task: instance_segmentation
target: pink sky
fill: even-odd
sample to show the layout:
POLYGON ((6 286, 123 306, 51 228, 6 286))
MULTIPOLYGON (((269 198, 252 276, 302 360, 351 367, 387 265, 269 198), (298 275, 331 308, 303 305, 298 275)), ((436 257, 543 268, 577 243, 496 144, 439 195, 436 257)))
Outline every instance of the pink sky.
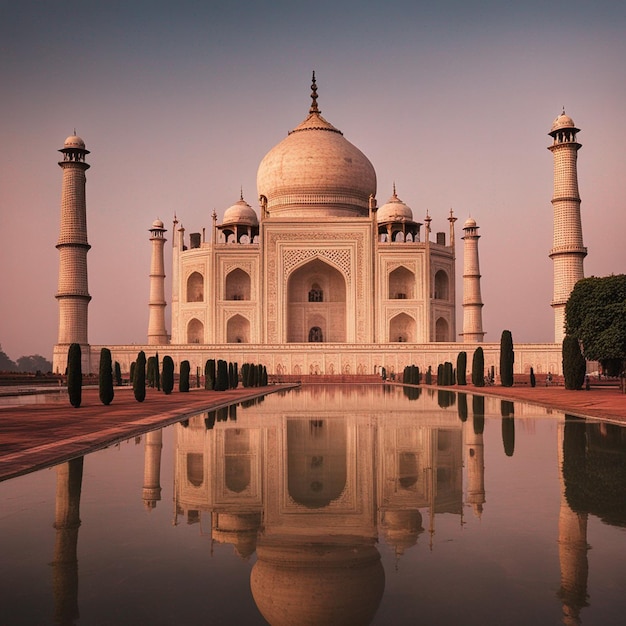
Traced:
MULTIPOLYGON (((479 224, 485 340, 499 341, 501 330, 510 329, 516 342, 553 340, 551 237, 552 159, 547 132, 564 105, 580 129, 579 175, 587 276, 625 272, 626 125, 621 122, 626 100, 626 8, 613 2, 532 2, 516 7, 497 2, 391 2, 376 8, 353 2, 235 2, 211 7, 195 2, 84 3, 70 0, 60 5, 25 1, 0 7, 2 99, 0 135, 4 149, 0 171, 1 264, 3 268, 0 343, 12 359, 37 352, 50 359, 58 322, 56 292, 61 171, 57 164, 63 141, 75 128, 90 149, 87 187, 90 291, 89 338, 92 344, 144 343, 148 321, 149 226, 157 216, 165 222, 171 244, 171 219, 176 212, 188 232, 210 230, 213 209, 220 215, 243 194, 256 209, 256 170, 264 154, 304 118, 308 110, 311 70, 316 69, 321 113, 370 158, 377 172, 379 205, 389 199, 393 183, 420 222, 429 209, 434 231, 447 230, 448 209, 453 208, 461 225, 470 214, 479 224)), ((462 246, 459 238, 457 276, 461 285, 462 246)))

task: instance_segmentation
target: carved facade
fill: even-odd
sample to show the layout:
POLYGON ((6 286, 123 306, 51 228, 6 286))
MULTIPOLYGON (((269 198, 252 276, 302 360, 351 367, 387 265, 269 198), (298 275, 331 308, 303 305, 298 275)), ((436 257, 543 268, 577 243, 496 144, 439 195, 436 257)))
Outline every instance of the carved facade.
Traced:
POLYGON ((395 186, 390 200, 378 209, 376 201, 376 174, 369 160, 320 114, 317 104, 317 87, 313 81, 312 103, 308 117, 264 157, 258 171, 259 215, 242 197, 226 211, 220 225, 214 213, 212 235, 207 242, 204 234, 192 233, 186 238, 185 229, 174 223, 172 318, 172 344, 217 344, 244 343, 267 345, 296 343, 369 344, 447 342, 456 341, 454 220, 450 214, 448 242, 445 232, 438 232, 431 242, 429 215, 424 224, 414 221, 412 210, 397 197, 395 186))

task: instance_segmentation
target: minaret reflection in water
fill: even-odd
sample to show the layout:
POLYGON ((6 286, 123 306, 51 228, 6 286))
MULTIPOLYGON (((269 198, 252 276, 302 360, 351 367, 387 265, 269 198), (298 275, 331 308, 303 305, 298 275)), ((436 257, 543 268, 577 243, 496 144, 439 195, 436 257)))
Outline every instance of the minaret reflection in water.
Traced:
POLYGON ((57 471, 54 527, 56 531, 54 557, 51 565, 53 569, 53 588, 55 608, 54 623, 59 625, 72 624, 79 618, 78 600, 78 562, 77 553, 78 533, 80 525, 80 504, 83 470, 83 456, 57 466, 57 471))

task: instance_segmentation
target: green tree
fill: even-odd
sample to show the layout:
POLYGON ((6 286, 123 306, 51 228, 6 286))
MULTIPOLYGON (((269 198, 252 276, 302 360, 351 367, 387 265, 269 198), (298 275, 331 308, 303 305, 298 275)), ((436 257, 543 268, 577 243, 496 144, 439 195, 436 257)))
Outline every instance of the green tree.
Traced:
POLYGON ((478 347, 475 351, 473 355, 472 366, 472 382, 474 386, 480 387, 484 387, 484 353, 482 347, 478 347))
POLYGON ((217 363, 217 373, 215 389, 217 391, 222 391, 227 390, 229 385, 228 372, 228 365, 226 361, 220 359, 217 363))
POLYGON ((114 369, 115 375, 115 383, 118 387, 122 385, 122 378, 121 367, 118 361, 115 361, 114 369))
POLYGON ((163 392, 167 395, 171 394, 174 386, 174 362, 170 356, 167 355, 163 357, 162 374, 162 388, 163 392))
POLYGON ((514 380, 513 372, 514 366, 514 355, 512 335, 509 330, 504 330, 501 335, 500 350, 500 371, 501 383, 503 387, 512 387, 514 380))
POLYGON ((68 352, 67 375, 67 380, 68 392, 70 403, 74 408, 79 408, 82 400, 82 361, 81 348, 78 343, 71 343, 68 352))
POLYGON ((30 373, 43 372, 52 372, 52 363, 40 355, 36 354, 35 355, 23 356, 17 359, 17 371, 30 373))
POLYGON ((147 360, 146 380, 148 387, 155 388, 155 356, 150 356, 147 360))
POLYGON ((17 366, 15 362, 11 360, 8 356, 2 349, 0 344, 0 371, 5 372, 13 372, 17 370, 17 366))
POLYGON ((161 388, 161 383, 160 370, 159 357, 158 352, 156 352, 155 357, 155 384, 156 387, 160 392, 161 388))
POLYGON ((622 274, 599 278, 593 277, 583 279, 577 282, 569 297, 565 311, 566 316, 565 325, 566 334, 578 339, 582 345, 583 353, 586 359, 599 361, 607 375, 619 375, 626 367, 626 274, 622 274))
POLYGON ((144 402, 146 395, 146 357, 144 351, 140 351, 136 361, 133 384, 133 388, 135 399, 139 402, 144 402))
POLYGON ((566 334, 562 344, 562 363, 565 389, 578 390, 582 389, 586 372, 586 361, 581 351, 579 340, 575 337, 566 334))
POLYGON ((190 386, 190 362, 187 360, 183 360, 180 365, 179 390, 181 392, 189 392, 190 386))
POLYGON ((99 374, 99 397, 101 402, 105 405, 109 405, 112 401, 114 397, 113 375, 111 351, 107 348, 102 348, 100 353, 99 374))
POLYGON ((466 385, 467 383, 466 377, 467 363, 467 354, 464 350, 458 354, 457 359, 457 364, 456 368, 457 376, 457 385, 466 385))

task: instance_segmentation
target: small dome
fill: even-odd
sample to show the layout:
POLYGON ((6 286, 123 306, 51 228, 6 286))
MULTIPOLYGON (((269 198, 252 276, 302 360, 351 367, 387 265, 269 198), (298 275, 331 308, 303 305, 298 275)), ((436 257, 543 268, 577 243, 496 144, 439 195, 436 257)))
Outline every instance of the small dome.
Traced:
POLYGON ((563 111, 554 121, 552 125, 551 132, 566 128, 576 128, 574 122, 571 117, 570 117, 563 111))
POLYGON ((74 134, 66 138, 64 144, 64 148, 72 148, 85 149, 85 143, 81 137, 74 134))
POLYGON ((477 225, 475 220, 471 217, 469 217, 465 222, 463 228, 476 228, 477 225))
POLYGON ((387 202, 378 209, 377 216, 377 220, 379 223, 407 221, 413 221, 413 214, 411 209, 401 200, 397 196, 394 184, 394 189, 393 194, 387 202))
POLYGON ((156 228, 160 229, 164 228, 164 223, 159 219, 157 219, 153 222, 152 227, 152 228, 156 228))
POLYGON ((258 226, 258 218, 256 213, 252 207, 241 197, 239 201, 227 209, 224 214, 223 225, 232 225, 237 224, 241 225, 258 226))

